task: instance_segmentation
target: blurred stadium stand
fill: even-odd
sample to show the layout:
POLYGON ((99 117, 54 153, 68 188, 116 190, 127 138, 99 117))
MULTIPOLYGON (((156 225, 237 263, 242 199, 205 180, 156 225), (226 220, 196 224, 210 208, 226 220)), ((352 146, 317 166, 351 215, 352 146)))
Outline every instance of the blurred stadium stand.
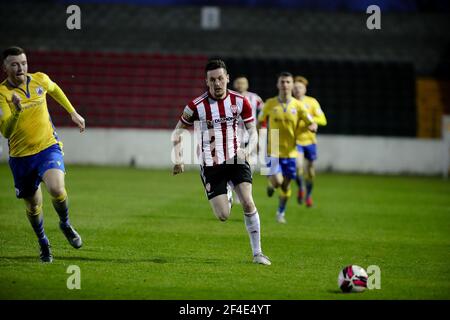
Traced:
MULTIPOLYGON (((370 4, 365 1, 278 1, 262 1, 254 7, 255 1, 245 1, 245 6, 237 6, 238 1, 226 2, 231 5, 221 7, 221 27, 216 30, 202 30, 200 20, 200 7, 186 4, 224 4, 226 1, 154 1, 158 6, 149 6, 150 1, 136 0, 118 4, 102 3, 107 1, 79 1, 82 13, 82 29, 71 31, 66 28, 68 2, 58 1, 2 3, 0 35, 4 46, 16 44, 28 49, 31 70, 41 70, 48 73, 61 84, 92 126, 136 127, 141 128, 172 128, 184 104, 203 90, 203 65, 207 57, 218 56, 226 58, 231 74, 248 73, 252 89, 265 98, 275 94, 275 75, 284 69, 311 79, 310 93, 318 98, 330 119, 329 124, 322 132, 329 133, 393 136, 414 136, 420 132, 416 116, 416 78, 425 76, 447 81, 450 74, 450 23, 447 6, 439 1, 379 1, 382 11, 381 30, 367 30, 365 7, 370 4), (183 5, 169 6, 162 3, 175 3, 183 5)), ((54 116, 55 125, 68 125, 59 111, 54 116)))
MULTIPOLYGON (((79 112, 87 117, 90 127, 165 128, 174 126, 180 114, 180 106, 186 105, 186 97, 193 97, 203 90, 204 79, 203 75, 204 65, 207 60, 206 56, 144 54, 85 52, 30 51, 30 63, 34 70, 45 70, 67 93, 79 112)), ((52 119, 55 123, 63 126, 72 124, 64 109, 57 105, 55 101, 49 99, 49 105, 52 110, 52 119)))

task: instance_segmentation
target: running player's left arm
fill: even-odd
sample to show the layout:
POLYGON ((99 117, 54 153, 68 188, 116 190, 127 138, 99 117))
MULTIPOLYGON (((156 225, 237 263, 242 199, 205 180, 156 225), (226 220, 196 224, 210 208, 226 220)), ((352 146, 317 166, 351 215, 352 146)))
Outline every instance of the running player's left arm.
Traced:
POLYGON ((47 86, 47 90, 51 97, 61 105, 70 115, 72 120, 79 128, 82 133, 85 129, 85 120, 82 116, 78 114, 73 106, 61 88, 46 75, 44 73, 44 82, 47 86))
POLYGON ((245 123, 245 126, 249 135, 249 140, 247 148, 248 148, 245 156, 246 156, 247 159, 252 159, 251 155, 256 154, 258 145, 258 136, 255 121, 253 121, 245 123))
POLYGON ((252 108, 250 104, 247 99, 243 99, 243 105, 241 113, 241 117, 243 121, 249 135, 249 140, 246 152, 245 153, 245 157, 248 159, 252 158, 249 156, 256 153, 257 151, 258 138, 255 121, 253 117, 252 108))
POLYGON ((324 113, 321 108, 320 104, 319 103, 316 99, 313 99, 314 103, 312 105, 312 113, 315 124, 316 123, 320 126, 326 126, 327 124, 327 120, 324 113))

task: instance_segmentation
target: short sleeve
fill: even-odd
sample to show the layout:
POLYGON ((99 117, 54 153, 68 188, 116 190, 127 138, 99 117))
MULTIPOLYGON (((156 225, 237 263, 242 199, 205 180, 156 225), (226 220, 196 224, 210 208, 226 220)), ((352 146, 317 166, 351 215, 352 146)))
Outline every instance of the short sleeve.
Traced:
POLYGON ((191 103, 187 105, 186 105, 180 118, 181 122, 186 125, 188 126, 192 126, 194 123, 194 121, 199 120, 198 115, 197 107, 192 103, 191 103))

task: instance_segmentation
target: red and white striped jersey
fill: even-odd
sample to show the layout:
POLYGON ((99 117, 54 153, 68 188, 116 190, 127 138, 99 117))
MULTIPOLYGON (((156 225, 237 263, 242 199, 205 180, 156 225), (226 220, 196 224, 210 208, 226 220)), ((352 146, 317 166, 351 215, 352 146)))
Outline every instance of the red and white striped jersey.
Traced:
POLYGON ((216 100, 207 92, 193 100, 186 106, 180 119, 185 125, 192 126, 194 122, 198 121, 201 137, 199 143, 201 144, 202 158, 203 165, 208 166, 212 166, 221 164, 235 156, 240 143, 240 138, 238 134, 238 123, 241 119, 244 123, 255 121, 252 114, 252 109, 248 100, 240 94, 228 89, 225 99, 216 100))

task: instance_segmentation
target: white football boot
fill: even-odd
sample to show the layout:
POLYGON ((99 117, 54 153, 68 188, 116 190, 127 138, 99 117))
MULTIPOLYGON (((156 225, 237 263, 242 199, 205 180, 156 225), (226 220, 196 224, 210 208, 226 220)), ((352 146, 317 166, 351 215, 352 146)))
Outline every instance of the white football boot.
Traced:
POLYGON ((277 211, 276 216, 276 220, 277 222, 282 224, 286 224, 287 222, 285 218, 285 212, 281 212, 281 213, 277 211))
POLYGON ((253 259, 253 263, 261 264, 266 265, 271 265, 269 258, 261 253, 254 255, 253 259))

